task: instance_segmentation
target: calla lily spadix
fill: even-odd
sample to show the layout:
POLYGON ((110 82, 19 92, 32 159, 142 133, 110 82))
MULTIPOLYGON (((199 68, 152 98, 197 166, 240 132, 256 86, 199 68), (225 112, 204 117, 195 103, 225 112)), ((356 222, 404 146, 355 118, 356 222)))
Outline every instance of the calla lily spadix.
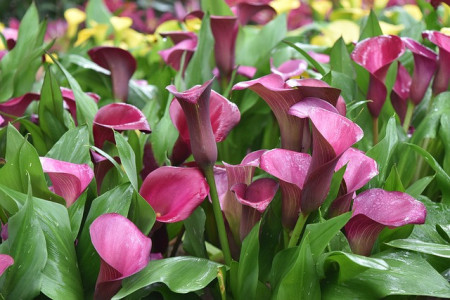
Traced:
POLYGON ((360 194, 354 199, 353 206, 353 213, 351 218, 344 228, 351 247, 352 251, 357 254, 369 256, 373 246, 380 232, 386 227, 393 228, 409 224, 424 224, 426 216, 426 209, 423 203, 416 200, 408 194, 399 192, 390 192, 380 189, 370 189, 360 194))
POLYGON ((423 31, 422 36, 430 41, 434 44, 438 46, 439 50, 438 64, 438 68, 434 79, 432 87, 434 95, 447 91, 449 86, 450 76, 450 36, 440 32, 436 31, 423 31))
POLYGON ((76 164, 45 157, 40 157, 40 161, 44 172, 48 174, 53 184, 53 188, 54 192, 64 198, 66 202, 66 206, 69 207, 74 203, 89 184, 94 176, 94 173, 88 164, 76 164))
POLYGON ((10 256, 6 254, 0 254, 0 276, 5 272, 7 268, 13 264, 14 264, 14 259, 10 256))
POLYGON ((129 220, 124 216, 114 213, 110 213, 99 216, 91 225, 89 229, 92 243, 101 259, 100 269, 96 284, 94 299, 111 299, 121 287, 121 280, 138 272, 146 266, 150 260, 150 253, 152 245, 151 239, 147 237, 129 220))
POLYGON ((111 78, 114 98, 126 102, 128 95, 128 83, 136 69, 137 65, 136 61, 129 51, 116 47, 107 47, 101 46, 90 49, 88 53, 92 60, 93 61, 102 67, 111 71, 111 78))
POLYGON ((169 223, 178 222, 186 219, 203 201, 207 196, 209 192, 209 187, 204 176, 200 170, 196 168, 185 168, 164 166, 157 169, 149 174, 145 179, 142 185, 139 193, 152 207, 155 211, 156 215, 156 220, 160 222, 169 223))
POLYGON ((144 114, 137 108, 135 106, 123 103, 113 103, 100 108, 93 119, 93 128, 94 142, 95 146, 101 148, 106 140, 107 141, 114 142, 114 135, 113 130, 120 132, 127 130, 139 130, 146 133, 150 133, 151 130, 144 114))

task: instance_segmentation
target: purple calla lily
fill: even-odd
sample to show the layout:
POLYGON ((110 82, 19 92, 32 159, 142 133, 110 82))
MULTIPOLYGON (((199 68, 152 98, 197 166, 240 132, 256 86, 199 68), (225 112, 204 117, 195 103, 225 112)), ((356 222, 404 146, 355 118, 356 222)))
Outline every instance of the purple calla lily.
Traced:
POLYGON ((290 11, 288 15, 287 24, 288 31, 289 30, 293 30, 301 27, 311 23, 313 22, 313 10, 309 4, 309 3, 305 1, 301 1, 301 5, 297 8, 290 11))
POLYGON ((426 31, 422 33, 422 36, 430 41, 434 44, 438 46, 439 50, 438 67, 432 87, 434 95, 447 91, 449 86, 450 76, 450 36, 437 31, 426 31))
MULTIPOLYGON (((75 97, 73 91, 67 88, 61 87, 61 91, 64 102, 64 103, 71 114, 75 124, 77 124, 76 109, 76 102, 75 97)), ((100 96, 94 93, 89 92, 85 93, 91 97, 97 104, 100 99, 100 96)))
POLYGON ((96 299, 111 299, 121 287, 121 280, 138 272, 146 266, 150 260, 150 252, 152 245, 151 239, 147 237, 129 220, 124 216, 114 213, 100 215, 91 225, 89 229, 92 243, 101 258, 101 262, 99 274, 97 279, 94 297, 96 299))
POLYGON ((179 222, 186 219, 203 201, 207 196, 209 192, 209 187, 201 171, 196 168, 189 168, 171 167, 165 166, 157 169, 149 174, 144 181, 139 192, 142 196, 152 207, 155 211, 157 221, 167 223, 179 222))
POLYGON ((210 117, 209 101, 211 92, 212 79, 201 85, 195 86, 184 92, 178 92, 173 85, 167 87, 168 90, 175 96, 184 112, 187 122, 190 140, 191 149, 195 160, 200 167, 213 166, 217 159, 217 147, 215 137, 212 128, 210 117))
MULTIPOLYGON (((27 93, 22 96, 14 98, 0 104, 0 112, 8 114, 12 116, 21 117, 25 111, 32 101, 38 100, 40 99, 40 95, 36 93, 27 93)), ((3 116, 3 122, 0 122, 0 127, 6 125, 6 123, 11 121, 14 119, 7 116, 3 116)))
POLYGON ((437 68, 437 55, 433 51, 414 40, 410 38, 405 38, 405 36, 402 40, 407 48, 412 52, 414 59, 414 70, 409 96, 412 102, 417 105, 421 102, 425 94, 429 84, 437 68))
POLYGON ((254 226, 260 219, 263 213, 274 197, 278 189, 278 184, 273 179, 267 178, 262 178, 253 182, 248 186, 243 183, 239 183, 231 187, 231 191, 235 194, 237 199, 242 206, 242 216, 240 224, 240 238, 242 242, 254 226))
POLYGON ((220 72, 221 78, 225 78, 229 80, 235 65, 235 44, 238 31, 238 25, 236 17, 224 16, 211 16, 210 22, 211 24, 211 30, 215 40, 214 49, 216 64, 220 72))
POLYGON ((5 272, 7 268, 14 264, 14 259, 10 256, 6 254, 0 254, 0 276, 5 272))
POLYGON ((165 38, 170 38, 174 44, 175 45, 185 40, 193 40, 197 41, 197 36, 196 34, 192 32, 180 31, 173 31, 169 32, 161 32, 160 35, 165 38))
POLYGON ((265 3, 259 3, 241 2, 232 7, 233 13, 237 16, 239 24, 242 26, 247 25, 251 21, 255 22, 255 23, 263 25, 267 23, 274 18, 277 14, 274 8, 269 5, 265 3))
POLYGON ((94 173, 88 164, 77 164, 44 157, 40 157, 40 161, 44 172, 48 174, 53 184, 53 188, 54 192, 64 198, 66 202, 66 206, 69 207, 74 203, 89 184, 94 176, 94 173))
MULTIPOLYGON (((183 54, 186 53, 184 62, 183 73, 187 66, 195 51, 197 47, 197 36, 188 39, 184 39, 177 43, 172 47, 158 52, 166 64, 178 71, 181 69, 181 65, 183 54)), ((179 37, 174 38, 178 39, 179 37)))
POLYGON ((412 79, 405 67, 398 62, 398 70, 396 80, 390 95, 391 99, 391 102, 401 121, 403 123, 406 114, 408 102, 407 102, 410 94, 410 90, 412 79))
POLYGON ((111 71, 111 76, 113 92, 113 98, 126 102, 128 95, 128 83, 136 69, 137 65, 136 61, 129 51, 116 47, 105 47, 101 46, 90 49, 88 53, 93 61, 102 67, 111 71))
POLYGON ((362 255, 370 255, 372 248, 380 232, 386 227, 393 228, 409 224, 424 224, 426 216, 426 208, 422 203, 405 193, 397 192, 390 192, 380 189, 370 189, 358 195, 353 202, 353 212, 352 217, 346 225, 345 230, 348 239, 353 252, 362 255))
POLYGON ((280 75, 285 81, 293 77, 299 76, 307 69, 308 65, 306 61, 301 59, 297 59, 289 60, 283 63, 278 67, 273 66, 273 59, 271 58, 270 62, 271 68, 270 68, 272 73, 280 75))
POLYGON ((132 105, 121 103, 112 103, 99 109, 93 120, 93 133, 95 146, 101 148, 106 140, 107 141, 114 142, 114 135, 113 130, 120 132, 126 130, 139 130, 146 133, 150 133, 151 130, 144 114, 137 108, 132 105))
POLYGON ((370 80, 366 98, 373 101, 367 104, 373 118, 378 118, 386 98, 387 90, 384 83, 387 72, 392 62, 400 57, 404 53, 405 47, 402 41, 399 37, 390 35, 391 36, 377 36, 358 42, 351 54, 351 58, 358 64, 365 68, 370 74, 370 80))

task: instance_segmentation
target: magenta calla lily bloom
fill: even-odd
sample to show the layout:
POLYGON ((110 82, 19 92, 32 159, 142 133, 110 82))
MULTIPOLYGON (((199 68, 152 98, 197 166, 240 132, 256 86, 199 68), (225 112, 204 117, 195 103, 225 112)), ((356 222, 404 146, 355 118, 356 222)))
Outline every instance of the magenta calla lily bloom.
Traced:
POLYGON ((11 51, 15 46, 17 41, 18 35, 18 29, 12 28, 4 28, 2 32, 2 33, 5 38, 7 45, 6 45, 8 50, 11 51))
POLYGON ((401 121, 403 123, 406 113, 407 107, 407 103, 410 93, 411 84, 412 80, 411 77, 405 67, 398 62, 398 70, 396 79, 395 83, 391 92, 391 102, 401 121))
MULTIPOLYGON (((61 87, 61 91, 64 102, 68 109, 75 123, 76 125, 77 123, 76 110, 76 102, 75 97, 73 91, 67 88, 61 87)), ((91 97, 97 104, 100 99, 100 96, 94 93, 89 92, 85 93, 91 97)))
POLYGON ((384 82, 389 68, 392 62, 400 57, 405 52, 405 47, 400 37, 389 35, 391 36, 378 36, 366 39, 357 43, 350 57, 358 64, 365 68, 370 74, 370 80, 366 98, 373 101, 368 104, 369 111, 374 118, 378 118, 387 96, 387 90, 384 82))
MULTIPOLYGON (((22 96, 14 98, 0 104, 0 112, 8 114, 13 116, 20 117, 22 116, 31 102, 40 99, 40 95, 36 93, 27 93, 22 96)), ((14 119, 7 116, 3 116, 4 121, 0 122, 0 126, 4 126, 8 122, 12 121, 14 119)))
POLYGON ((339 171, 345 164, 346 168, 341 185, 338 196, 333 202, 330 207, 329 213, 330 217, 334 217, 349 211, 351 206, 351 202, 355 195, 355 192, 366 184, 374 177, 379 174, 376 161, 366 155, 360 150, 354 148, 350 148, 345 151, 336 164, 335 171, 339 171))
POLYGON ((437 68, 437 55, 433 51, 414 40, 410 38, 405 38, 405 36, 402 40, 407 48, 412 52, 414 59, 414 70, 409 96, 412 102, 417 105, 421 102, 425 94, 431 80, 437 68))
POLYGON ((0 254, 0 276, 5 272, 7 268, 14 264, 14 259, 10 256, 6 254, 0 254))
POLYGON ((251 21, 263 25, 267 23, 274 18, 277 14, 274 8, 269 5, 265 3, 261 3, 241 2, 232 7, 232 12, 236 15, 241 26, 247 25, 251 21))
POLYGON ((112 86, 113 90, 113 95, 115 99, 119 99, 124 102, 128 99, 128 85, 131 78, 137 67, 136 61, 129 51, 116 47, 105 47, 101 46, 90 49, 88 53, 93 61, 102 67, 111 71, 112 86))
POLYGON ((306 177, 311 163, 311 156, 308 154, 282 149, 274 149, 264 153, 261 157, 260 168, 269 174, 279 179, 282 196, 282 220, 283 226, 289 229, 293 229, 301 211, 301 197, 305 182, 306 177))
POLYGON ((213 78, 202 85, 197 85, 184 92, 178 92, 173 85, 168 86, 167 90, 173 94, 178 101, 183 111, 187 121, 191 149, 195 160, 201 168, 214 165, 217 159, 217 146, 211 123, 210 114, 210 98, 212 82, 213 78))
POLYGON ((192 40, 197 41, 197 36, 196 34, 192 32, 180 31, 173 31, 169 32, 161 32, 160 35, 165 38, 170 38, 174 44, 175 45, 185 40, 192 40))
POLYGON ((242 216, 240 224, 240 238, 242 242, 254 226, 260 219, 263 213, 274 197, 278 189, 278 185, 277 182, 269 178, 262 178, 253 182, 248 186, 243 183, 239 183, 231 187, 231 191, 235 194, 237 199, 242 206, 242 216))
POLYGON ((358 195, 353 202, 353 212, 352 217, 346 225, 345 230, 348 239, 353 252, 362 255, 370 255, 372 248, 380 232, 386 227, 393 228, 409 224, 424 224, 426 216, 426 209, 424 205, 406 193, 396 192, 390 192, 380 189, 370 189, 358 195))
POLYGON ((422 36, 430 41, 434 44, 438 46, 439 50, 438 67, 432 87, 433 91, 433 94, 437 95, 448 90, 450 78, 450 36, 437 31, 426 31, 422 33, 422 36))
POLYGON ((145 179, 142 185, 139 193, 152 207, 155 211, 157 221, 166 223, 170 223, 182 221, 189 217, 192 212, 200 205, 207 196, 209 192, 209 187, 204 176, 198 168, 185 168, 164 166, 157 169, 149 174, 145 179))
POLYGON ((215 40, 214 49, 216 64, 220 72, 221 78, 230 78, 235 65, 235 44, 238 31, 238 25, 236 17, 224 16, 211 16, 210 22, 211 30, 215 40))
POLYGON ((297 59, 289 60, 283 63, 278 67, 273 66, 273 59, 271 58, 270 62, 271 68, 270 68, 272 73, 280 75, 285 81, 293 77, 299 76, 307 69, 308 65, 306 61, 301 59, 297 59))
POLYGON ((145 268, 150 260, 150 253, 152 245, 151 239, 147 237, 129 220, 124 216, 114 213, 110 213, 99 216, 91 225, 89 229, 92 243, 101 258, 101 262, 99 274, 97 279, 94 297, 96 299, 110 299, 117 293, 121 286, 121 280, 134 274, 145 268))
POLYGON ((77 164, 44 157, 40 157, 40 161, 44 172, 48 174, 53 184, 53 189, 56 194, 64 198, 66 202, 66 206, 69 207, 74 203, 89 184, 94 176, 94 173, 88 164, 77 164))
POLYGON ((114 135, 113 130, 120 132, 127 130, 139 130, 146 133, 150 133, 151 130, 144 114, 137 108, 135 106, 123 103, 112 103, 99 109, 93 120, 93 133, 95 146, 102 148, 105 141, 114 142, 114 135))
POLYGON ((172 47, 158 52, 166 64, 170 66, 177 71, 181 70, 181 65, 183 54, 186 53, 185 56, 183 71, 185 70, 197 47, 197 37, 189 39, 185 39, 181 41, 172 47))
POLYGON ((313 22, 313 10, 309 4, 308 2, 302 1, 301 0, 301 5, 297 8, 290 11, 288 15, 287 24, 288 31, 289 30, 293 30, 301 27, 311 23, 313 22))

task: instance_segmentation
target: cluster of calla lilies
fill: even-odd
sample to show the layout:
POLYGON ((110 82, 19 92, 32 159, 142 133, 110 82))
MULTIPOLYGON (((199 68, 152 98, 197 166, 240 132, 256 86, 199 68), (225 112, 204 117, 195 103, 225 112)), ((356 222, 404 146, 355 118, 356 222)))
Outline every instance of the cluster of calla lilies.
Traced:
MULTIPOLYGON (((308 59, 289 58, 277 66, 270 59, 270 74, 264 75, 254 66, 237 65, 235 60, 236 44, 239 28, 251 23, 261 27, 277 16, 277 10, 268 2, 228 1, 234 16, 211 16, 197 9, 185 15, 180 21, 208 19, 214 44, 215 67, 210 73, 210 80, 189 88, 180 89, 180 83, 165 87, 172 96, 166 110, 179 136, 167 153, 166 164, 157 163, 153 157, 152 146, 149 142, 142 147, 143 165, 141 170, 136 170, 141 176, 138 193, 153 209, 156 221, 150 234, 118 212, 104 213, 94 219, 89 228, 91 243, 100 257, 100 267, 95 287, 94 299, 111 299, 121 289, 123 280, 145 268, 151 261, 163 259, 165 254, 159 251, 157 232, 165 229, 166 224, 186 221, 198 207, 210 207, 218 234, 218 241, 223 257, 222 263, 229 267, 239 259, 245 241, 277 196, 281 197, 281 221, 285 237, 281 250, 298 246, 306 226, 323 205, 330 191, 333 179, 337 172, 345 168, 337 195, 328 206, 325 217, 330 219, 351 212, 351 217, 345 225, 343 231, 353 254, 369 257, 379 235, 386 227, 391 229, 410 224, 425 224, 427 212, 425 205, 405 192, 389 191, 379 188, 364 188, 379 172, 376 161, 357 148, 357 143, 365 136, 362 128, 347 117, 347 103, 339 90, 320 79, 304 77, 309 64, 308 59), (240 108, 230 100, 241 90, 250 90, 266 103, 278 124, 280 139, 279 147, 271 149, 250 149, 238 165, 218 160, 218 143, 223 142, 241 120, 240 108), (245 77, 250 80, 238 82, 245 77)), ((38 157, 42 170, 48 177, 49 191, 61 197, 69 210, 88 189, 96 189, 93 193, 100 195, 108 189, 105 184, 109 172, 124 163, 115 147, 130 131, 138 137, 152 132, 146 114, 129 101, 130 82, 145 85, 149 83, 131 79, 139 66, 132 53, 122 48, 110 45, 93 47, 87 51, 88 57, 110 78, 112 98, 117 101, 104 105, 89 116, 86 107, 97 107, 101 97, 94 93, 79 93, 80 89, 59 87, 61 106, 73 123, 73 128, 86 124, 90 131, 90 162, 81 164, 43 156, 38 157)), ((450 36, 438 31, 427 30, 422 33, 422 37, 437 47, 438 53, 411 38, 392 35, 381 35, 364 39, 356 43, 349 57, 368 72, 369 79, 366 96, 368 110, 373 121, 373 145, 378 144, 378 120, 386 99, 390 99, 406 134, 413 132, 411 121, 415 109, 421 102, 430 86, 433 97, 448 91, 450 76, 450 36), (412 53, 414 64, 412 76, 398 59, 408 50, 412 53), (395 82, 391 88, 387 88, 386 77, 392 64, 398 64, 395 82)), ((201 41, 193 31, 158 31, 159 36, 172 40, 173 46, 158 52, 162 61, 176 72, 178 79, 183 80, 201 41)), ((43 94, 29 91, 0 103, 0 123, 8 137, 19 130, 23 132, 21 120, 33 105, 41 106, 43 94)), ((0 54, 0 62, 8 59, 21 35, 4 29, 2 33, 8 46, 0 54)), ((13 265, 16 258, 0 253, 0 275, 13 265)), ((324 64, 330 63, 327 55, 308 50, 307 57, 324 64)), ((40 125, 43 114, 31 115, 31 123, 40 125)), ((2 225, 2 240, 8 240, 8 222, 2 225)), ((136 13, 134 5, 127 13, 136 13)), ((298 7, 295 12, 305 14, 298 7)))

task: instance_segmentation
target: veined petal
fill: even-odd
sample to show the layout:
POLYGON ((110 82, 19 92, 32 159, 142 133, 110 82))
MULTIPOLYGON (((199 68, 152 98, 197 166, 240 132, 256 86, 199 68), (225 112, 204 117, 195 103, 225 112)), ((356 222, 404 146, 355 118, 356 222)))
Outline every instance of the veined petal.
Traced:
POLYGON ((160 167, 148 175, 144 181, 139 192, 153 208, 156 213, 156 218, 159 222, 170 223, 181 221, 186 219, 203 201, 209 193, 209 187, 203 175, 198 169, 194 168, 166 167, 160 167))
POLYGON ((98 147, 102 147, 105 141, 109 141, 114 142, 114 136, 113 129, 120 132, 126 130, 139 130, 146 133, 150 133, 151 130, 144 114, 137 108, 135 106, 123 103, 114 103, 107 105, 98 110, 93 122, 93 132, 95 145, 98 147))
POLYGON ((170 66, 176 70, 179 71, 181 67, 181 63, 184 52, 185 54, 184 69, 186 68, 191 58, 197 47, 197 38, 193 39, 186 39, 181 41, 172 47, 158 52, 166 64, 170 66))
POLYGON ((409 224, 424 224, 426 216, 426 209, 424 205, 407 194, 399 192, 390 192, 380 189, 370 189, 358 195, 355 199, 353 205, 353 215, 345 227, 346 234, 353 252, 363 255, 370 255, 371 250, 376 239, 383 228, 387 226, 393 228, 409 224))
POLYGON ((89 229, 92 243, 101 258, 101 265, 99 274, 96 285, 95 299, 110 299, 120 288, 120 280, 136 273, 144 268, 150 260, 150 252, 152 245, 151 239, 147 237, 129 220, 124 216, 114 213, 110 213, 99 216, 91 225, 89 229))
POLYGON ((234 68, 235 62, 235 44, 238 31, 238 27, 237 18, 233 16, 211 16, 210 20, 211 30, 215 40, 214 49, 216 64, 220 72, 222 78, 229 78, 234 68))
POLYGON ((6 254, 0 254, 0 276, 4 273, 7 268, 13 264, 14 264, 14 259, 10 256, 6 254))
POLYGON ((48 174, 52 182, 55 193, 59 195, 65 199, 67 207, 71 206, 88 186, 94 176, 94 173, 88 164, 77 164, 44 157, 40 157, 40 161, 44 172, 48 174))
POLYGON ((125 102, 128 97, 128 83, 136 69, 137 65, 136 61, 129 51, 116 47, 96 47, 89 50, 88 53, 93 61, 102 67, 111 71, 111 75, 113 90, 114 99, 119 99, 125 102))

